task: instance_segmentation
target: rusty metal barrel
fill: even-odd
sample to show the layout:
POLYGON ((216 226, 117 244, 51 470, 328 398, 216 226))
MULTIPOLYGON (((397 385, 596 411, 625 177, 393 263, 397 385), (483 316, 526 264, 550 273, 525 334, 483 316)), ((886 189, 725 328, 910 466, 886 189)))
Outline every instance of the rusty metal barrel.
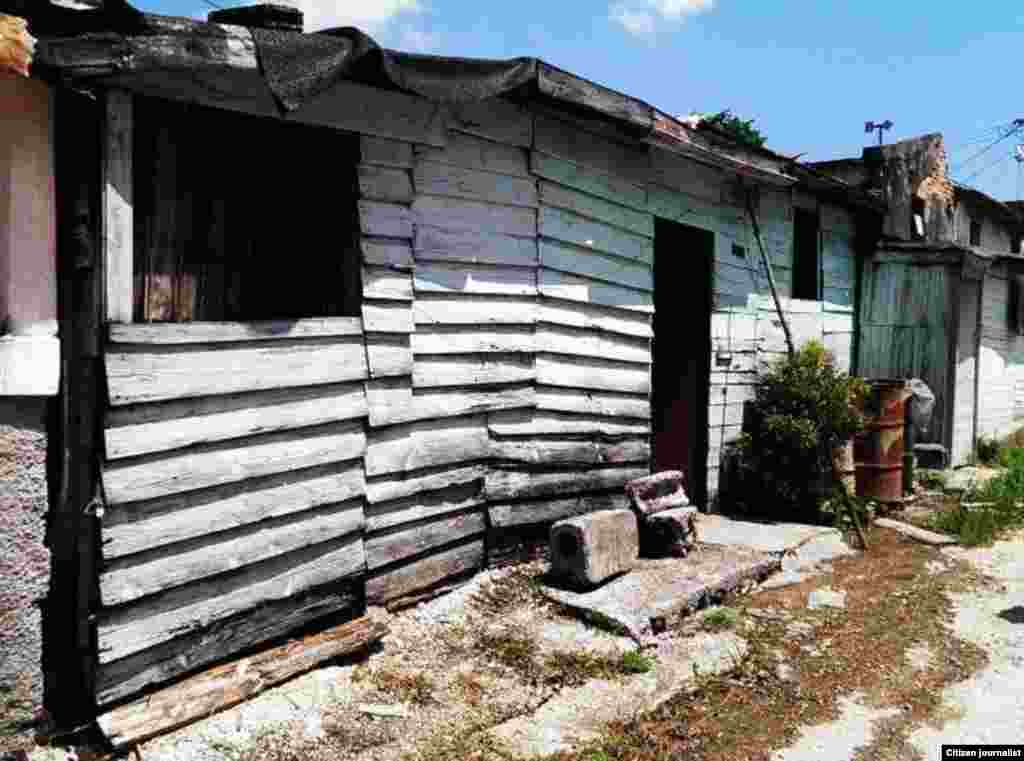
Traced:
POLYGON ((880 379, 870 381, 871 392, 865 404, 866 431, 855 438, 854 447, 856 495, 885 503, 897 503, 903 500, 904 437, 905 429, 905 403, 909 395, 908 384, 903 380, 880 379))

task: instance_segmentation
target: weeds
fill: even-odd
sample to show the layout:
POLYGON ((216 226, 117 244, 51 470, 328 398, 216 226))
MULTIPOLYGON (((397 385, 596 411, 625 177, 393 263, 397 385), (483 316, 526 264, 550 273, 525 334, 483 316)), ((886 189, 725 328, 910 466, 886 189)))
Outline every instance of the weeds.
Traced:
POLYGON ((947 480, 944 472, 935 470, 918 470, 916 474, 916 480, 918 485, 923 489, 933 491, 943 491, 946 486, 947 480))
POLYGON ((411 703, 417 705, 426 705, 434 701, 435 684, 427 674, 420 672, 409 674, 385 669, 372 672, 370 679, 374 685, 380 690, 398 698, 402 702, 411 703))
POLYGON ((701 620, 701 624, 704 629, 711 631, 719 631, 733 628, 738 621, 738 613, 734 608, 722 607, 713 610, 705 614, 701 620))
POLYGON ((646 673, 653 669, 655 662, 653 657, 644 655, 639 650, 635 650, 624 653, 621 660, 621 666, 622 670, 628 673, 646 673))
POLYGON ((1008 449, 1003 451, 1002 457, 1007 469, 980 487, 972 486, 966 493, 957 507, 937 514, 931 519, 933 527, 946 533, 958 536, 961 543, 968 546, 987 545, 1008 529, 1024 526, 1024 449, 1008 449))

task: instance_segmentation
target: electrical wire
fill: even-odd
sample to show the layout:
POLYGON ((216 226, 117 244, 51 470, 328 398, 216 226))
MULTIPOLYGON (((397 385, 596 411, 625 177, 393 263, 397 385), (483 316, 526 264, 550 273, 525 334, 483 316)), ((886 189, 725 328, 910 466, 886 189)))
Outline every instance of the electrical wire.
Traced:
POLYGON ((211 0, 203 0, 203 2, 215 9, 220 10, 224 10, 224 8, 211 0))
POLYGON ((982 168, 976 171, 964 179, 960 180, 961 184, 968 184, 973 179, 988 171, 1003 162, 1014 158, 1013 154, 1007 156, 1003 156, 988 164, 982 168))
POLYGON ((966 160, 958 164, 953 170, 956 171, 962 169, 967 165, 986 153, 1000 143, 1008 139, 1019 132, 1024 125, 1024 120, 1019 119, 1012 121, 1012 125, 1003 135, 992 142, 966 160))

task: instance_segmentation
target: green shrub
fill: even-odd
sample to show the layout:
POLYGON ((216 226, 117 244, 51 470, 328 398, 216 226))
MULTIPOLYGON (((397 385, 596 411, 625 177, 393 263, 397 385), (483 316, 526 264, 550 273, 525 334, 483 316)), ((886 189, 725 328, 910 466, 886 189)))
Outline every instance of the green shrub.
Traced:
POLYGON ((960 505, 954 509, 938 513, 933 519, 933 526, 938 530, 957 536, 962 544, 970 546, 989 544, 1007 529, 1024 526, 1024 449, 1003 449, 1000 458, 1006 469, 983 485, 972 489, 964 496, 960 505), (963 507, 965 502, 971 507, 963 507))
POLYGON ((861 408, 868 390, 866 383, 837 369, 831 356, 819 341, 810 341, 792 356, 781 359, 759 378, 754 399, 750 404, 747 429, 733 446, 735 484, 730 484, 730 499, 745 512, 764 513, 763 506, 768 506, 773 517, 815 517, 821 504, 831 492, 832 450, 863 430, 865 421, 861 408))
POLYGON ((1001 446, 997 439, 986 437, 979 437, 977 441, 977 456, 980 463, 986 465, 995 465, 1000 462, 1001 446))

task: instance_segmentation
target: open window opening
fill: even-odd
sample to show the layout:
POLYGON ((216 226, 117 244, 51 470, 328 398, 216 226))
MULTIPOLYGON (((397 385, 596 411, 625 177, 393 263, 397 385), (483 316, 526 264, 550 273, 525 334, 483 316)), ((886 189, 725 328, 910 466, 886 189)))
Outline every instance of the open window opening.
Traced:
POLYGON ((970 246, 980 247, 982 239, 982 225, 981 220, 971 219, 970 223, 969 242, 970 246))
POLYGON ((913 197, 911 204, 911 210, 910 231, 912 240, 923 240, 925 237, 925 204, 924 199, 917 197, 913 197))
POLYGON ((358 160, 358 139, 353 135, 148 98, 136 98, 134 151, 135 267, 133 319, 140 322, 247 321, 359 315, 360 288, 356 167, 358 160))
POLYGON ((820 296, 820 250, 819 217, 818 212, 799 208, 795 210, 794 225, 793 289, 792 295, 795 300, 819 300, 820 296))

